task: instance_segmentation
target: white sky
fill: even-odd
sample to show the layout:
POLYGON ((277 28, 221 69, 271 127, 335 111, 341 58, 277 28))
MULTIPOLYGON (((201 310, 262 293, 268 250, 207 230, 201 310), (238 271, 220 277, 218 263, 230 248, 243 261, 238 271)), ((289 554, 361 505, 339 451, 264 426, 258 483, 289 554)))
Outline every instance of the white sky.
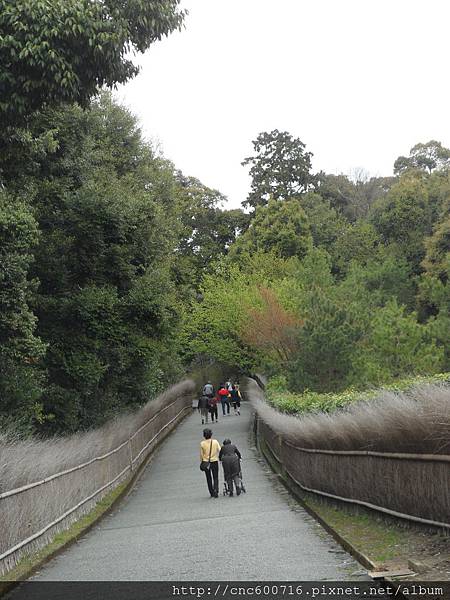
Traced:
POLYGON ((187 175, 191 175, 228 196, 230 207, 237 207, 247 197, 250 179, 240 161, 253 153, 251 142, 260 132, 275 129, 286 130, 303 141, 313 154, 313 169, 340 174, 361 166, 373 175, 391 175, 394 160, 417 143, 437 139, 450 148, 450 100, 449 55, 450 1, 441 0, 182 0, 182 6, 190 10, 183 32, 173 34, 136 59, 142 68, 139 76, 118 90, 117 97, 139 116, 145 136, 159 142, 165 155, 187 175))

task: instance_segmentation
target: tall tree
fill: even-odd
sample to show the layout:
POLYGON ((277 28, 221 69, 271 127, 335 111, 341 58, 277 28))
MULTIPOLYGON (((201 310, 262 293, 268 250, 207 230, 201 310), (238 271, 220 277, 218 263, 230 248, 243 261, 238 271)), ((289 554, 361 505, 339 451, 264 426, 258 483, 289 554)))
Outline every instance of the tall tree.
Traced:
POLYGON ((185 13, 179 10, 179 0, 127 0, 51 0, 0 0, 0 32, 2 39, 0 50, 0 114, 5 122, 22 124, 29 114, 46 106, 66 102, 78 102, 85 105, 101 86, 112 86, 118 83, 123 83, 138 73, 138 67, 129 60, 130 51, 144 52, 152 43, 180 27, 185 13))
POLYGON ((295 138, 287 132, 282 132, 276 130, 260 133, 253 144, 255 155, 247 158, 242 162, 242 166, 251 165, 250 174, 252 179, 251 190, 244 205, 252 207, 266 205, 271 198, 277 200, 286 200, 307 191, 317 179, 311 173, 311 163, 312 153, 305 150, 305 145, 299 138, 295 138))

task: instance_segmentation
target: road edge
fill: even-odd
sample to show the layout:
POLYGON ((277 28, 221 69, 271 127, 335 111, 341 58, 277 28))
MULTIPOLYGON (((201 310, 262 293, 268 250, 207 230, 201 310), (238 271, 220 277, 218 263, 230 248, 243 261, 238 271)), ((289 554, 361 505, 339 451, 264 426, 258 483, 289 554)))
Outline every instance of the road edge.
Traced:
POLYGON ((127 498, 154 457, 157 449, 188 415, 192 414, 191 407, 187 407, 186 412, 178 418, 173 427, 165 433, 156 443, 145 459, 131 477, 109 493, 101 500, 95 506, 90 512, 74 523, 64 533, 64 540, 54 548, 51 548, 59 534, 57 534, 49 544, 29 556, 25 556, 22 560, 14 569, 0 579, 0 598, 4 597, 12 589, 28 579, 46 564, 77 542, 80 538, 86 534, 123 501, 127 498), (16 579, 4 579, 3 577, 9 577, 16 574, 16 579), (86 525, 79 527, 84 520, 86 525), (29 566, 22 566, 29 561, 29 566))
MULTIPOLYGON (((367 570, 375 570, 377 566, 371 559, 359 550, 347 539, 338 532, 320 515, 310 506, 304 501, 303 493, 292 479, 287 474, 282 471, 274 458, 270 453, 270 449, 266 446, 262 440, 258 439, 256 432, 254 427, 256 439, 256 446, 260 454, 271 469, 278 477, 280 481, 288 491, 309 515, 313 517, 337 542, 367 570)), ((256 412, 254 417, 256 420, 256 412)))

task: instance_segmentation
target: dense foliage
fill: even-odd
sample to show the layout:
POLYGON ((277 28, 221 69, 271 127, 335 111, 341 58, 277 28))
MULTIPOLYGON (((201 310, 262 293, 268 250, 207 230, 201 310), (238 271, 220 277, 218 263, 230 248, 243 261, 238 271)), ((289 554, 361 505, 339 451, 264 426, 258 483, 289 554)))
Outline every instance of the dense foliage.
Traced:
POLYGON ((211 261, 225 252, 247 220, 242 211, 223 211, 218 207, 224 197, 194 180, 182 176, 143 139, 134 117, 104 93, 86 109, 74 104, 35 113, 28 128, 35 138, 51 129, 53 145, 6 185, 13 191, 1 193, 2 277, 2 379, 0 412, 41 431, 72 431, 98 424, 122 410, 140 406, 183 373, 179 333, 189 302, 197 296, 199 280, 211 261))
POLYGON ((284 133, 275 132, 258 136, 255 148, 261 155, 252 158, 254 182, 248 203, 255 207, 248 228, 231 247, 227 256, 217 264, 216 274, 203 279, 202 301, 193 305, 193 317, 188 328, 190 339, 188 346, 193 354, 203 352, 247 369, 285 378, 286 389, 294 392, 335 393, 348 388, 360 389, 388 384, 410 376, 423 376, 449 370, 450 324, 449 284, 450 262, 449 212, 450 202, 448 150, 436 142, 416 145, 411 152, 411 158, 396 163, 397 177, 351 181, 344 176, 320 174, 302 187, 298 185, 298 171, 291 165, 294 156, 310 156, 301 142, 284 133), (260 186, 263 170, 266 174, 275 194, 260 186), (272 171, 269 162, 275 156, 272 171), (297 153, 291 148, 297 143, 297 153))
POLYGON ((143 404, 183 373, 179 333, 190 303, 198 295, 200 278, 214 259, 225 254, 238 233, 246 226, 247 218, 241 210, 222 211, 223 195, 180 173, 143 138, 135 117, 99 88, 104 84, 112 86, 131 77, 138 69, 129 61, 130 49, 141 51, 182 24, 184 14, 177 0, 119 2, 75 1, 65 2, 8 2, 1 6, 0 27, 2 38, 0 77, 0 105, 3 127, 0 135, 0 425, 13 424, 23 432, 51 433, 73 431, 98 425, 111 416, 143 404))
POLYGON ((144 51, 153 42, 181 26, 185 14, 178 9, 179 0, 129 0, 125 3, 119 0, 17 0, 0 0, 0 29, 2 42, 0 46, 0 115, 13 122, 24 120, 34 111, 55 103, 76 101, 86 105, 101 85, 112 86, 126 81, 137 73, 138 69, 128 58, 130 51, 144 51))
POLYGON ((117 2, 113 0, 28 1, 0 2, 0 108, 3 126, 0 135, 0 426, 12 422, 26 432, 52 433, 72 431, 98 425, 111 416, 141 405, 194 364, 222 363, 234 371, 253 372, 260 369, 275 377, 283 376, 288 393, 332 394, 350 387, 357 389, 450 370, 450 150, 435 141, 419 144, 395 162, 394 177, 368 178, 362 171, 352 180, 345 176, 312 172, 311 154, 299 139, 278 130, 261 133, 253 143, 255 154, 244 160, 252 177, 251 193, 243 202, 251 211, 225 209, 226 197, 181 172, 144 139, 134 116, 100 87, 125 81, 137 71, 128 58, 130 49, 140 51, 182 25, 184 15, 177 0, 117 2))

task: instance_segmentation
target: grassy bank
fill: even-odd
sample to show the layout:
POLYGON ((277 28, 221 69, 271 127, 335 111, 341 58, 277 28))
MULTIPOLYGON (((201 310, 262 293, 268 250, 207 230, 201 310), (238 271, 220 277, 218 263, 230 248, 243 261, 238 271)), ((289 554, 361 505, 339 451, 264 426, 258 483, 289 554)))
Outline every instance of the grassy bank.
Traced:
POLYGON ((346 509, 313 497, 309 495, 304 495, 302 502, 324 521, 340 536, 344 539, 358 552, 365 556, 381 570, 394 570, 407 567, 416 573, 418 566, 421 572, 416 575, 417 579, 438 580, 450 580, 450 537, 441 532, 427 530, 423 528, 415 527, 389 521, 373 513, 362 511, 356 512, 350 509, 346 509))

